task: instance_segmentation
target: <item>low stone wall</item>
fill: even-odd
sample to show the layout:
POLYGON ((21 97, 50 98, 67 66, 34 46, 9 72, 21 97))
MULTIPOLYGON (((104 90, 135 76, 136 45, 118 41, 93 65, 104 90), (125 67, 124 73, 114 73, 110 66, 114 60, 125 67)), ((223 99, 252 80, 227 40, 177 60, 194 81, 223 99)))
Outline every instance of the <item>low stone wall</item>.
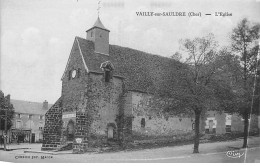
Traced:
POLYGON ((85 153, 88 147, 87 132, 88 134, 87 125, 87 118, 85 114, 85 112, 77 112, 76 115, 76 126, 75 139, 73 145, 73 153, 85 153))
POLYGON ((60 97, 57 102, 46 112, 45 117, 45 124, 43 134, 43 139, 42 150, 50 150, 57 149, 61 144, 60 138, 61 138, 62 119, 62 100, 60 97))

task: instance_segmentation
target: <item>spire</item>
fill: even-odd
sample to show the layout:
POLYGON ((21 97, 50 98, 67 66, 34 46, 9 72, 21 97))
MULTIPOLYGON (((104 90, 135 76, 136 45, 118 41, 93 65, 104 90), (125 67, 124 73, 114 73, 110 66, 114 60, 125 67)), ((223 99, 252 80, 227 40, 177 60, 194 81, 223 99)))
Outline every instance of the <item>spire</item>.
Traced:
POLYGON ((92 29, 94 28, 98 28, 111 32, 106 28, 105 28, 100 19, 99 16, 98 17, 95 23, 92 28, 88 29, 87 32, 92 29))

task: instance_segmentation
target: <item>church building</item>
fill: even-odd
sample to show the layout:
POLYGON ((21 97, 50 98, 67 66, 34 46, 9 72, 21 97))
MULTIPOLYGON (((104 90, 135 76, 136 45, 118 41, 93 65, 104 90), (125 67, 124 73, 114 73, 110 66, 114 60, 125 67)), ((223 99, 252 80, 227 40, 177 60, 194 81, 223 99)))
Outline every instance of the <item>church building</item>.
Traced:
MULTIPOLYGON (((174 116, 169 115, 166 110, 169 103, 175 102, 168 98, 164 99, 160 99, 154 97, 159 88, 170 86, 173 80, 176 80, 176 72, 182 68, 183 64, 173 59, 147 53, 133 49, 109 44, 109 31, 103 24, 98 16, 94 26, 87 30, 85 38, 75 37, 66 67, 62 77, 62 91, 61 96, 51 108, 47 112, 45 116, 45 122, 43 138, 42 150, 48 150, 61 148, 69 144, 72 145, 74 153, 83 153, 91 148, 102 147, 109 145, 122 145, 135 140, 143 140, 149 138, 155 138, 159 136, 170 136, 173 138, 178 135, 188 136, 192 136, 194 132, 194 120, 193 116, 182 115, 174 116)), ((218 116, 212 113, 208 124, 205 120, 204 130, 206 125, 209 132, 222 133, 226 133, 225 115, 218 116), (221 124, 216 122, 218 117, 222 118, 221 124)))

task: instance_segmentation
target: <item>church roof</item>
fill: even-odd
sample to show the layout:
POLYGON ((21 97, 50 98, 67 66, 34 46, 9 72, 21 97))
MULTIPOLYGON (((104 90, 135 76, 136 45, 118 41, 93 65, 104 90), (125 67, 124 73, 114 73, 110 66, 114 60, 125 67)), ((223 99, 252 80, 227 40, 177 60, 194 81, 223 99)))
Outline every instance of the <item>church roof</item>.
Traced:
MULTIPOLYGON (((43 108, 43 103, 27 101, 11 99, 11 104, 13 104, 14 109, 15 113, 33 114, 38 114, 43 115, 48 111, 44 109, 43 108)), ((50 108, 52 105, 53 104, 48 104, 48 108, 50 108)))
POLYGON ((95 72, 104 73, 100 67, 103 62, 110 61, 114 66, 114 75, 124 77, 126 88, 128 90, 134 90, 151 93, 154 93, 156 89, 171 86, 174 81, 178 80, 178 75, 177 71, 183 67, 183 64, 173 59, 152 54, 147 53, 133 49, 119 46, 115 45, 109 45, 109 56, 97 53, 94 52, 94 42, 78 37, 76 37, 85 62, 90 72, 95 72))
POLYGON ((99 17, 98 17, 95 23, 92 28, 91 28, 86 31, 88 31, 96 27, 99 28, 109 31, 109 30, 105 28, 105 27, 102 23, 99 17))

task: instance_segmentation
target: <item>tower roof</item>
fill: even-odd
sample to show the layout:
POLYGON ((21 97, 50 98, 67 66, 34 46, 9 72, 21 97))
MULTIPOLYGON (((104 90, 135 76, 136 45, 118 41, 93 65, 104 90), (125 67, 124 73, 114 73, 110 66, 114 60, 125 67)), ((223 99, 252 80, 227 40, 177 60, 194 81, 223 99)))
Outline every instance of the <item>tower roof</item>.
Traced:
POLYGON ((101 21, 99 17, 98 17, 95 23, 92 28, 88 29, 87 31, 88 31, 94 28, 98 28, 111 32, 106 28, 105 28, 101 21))

